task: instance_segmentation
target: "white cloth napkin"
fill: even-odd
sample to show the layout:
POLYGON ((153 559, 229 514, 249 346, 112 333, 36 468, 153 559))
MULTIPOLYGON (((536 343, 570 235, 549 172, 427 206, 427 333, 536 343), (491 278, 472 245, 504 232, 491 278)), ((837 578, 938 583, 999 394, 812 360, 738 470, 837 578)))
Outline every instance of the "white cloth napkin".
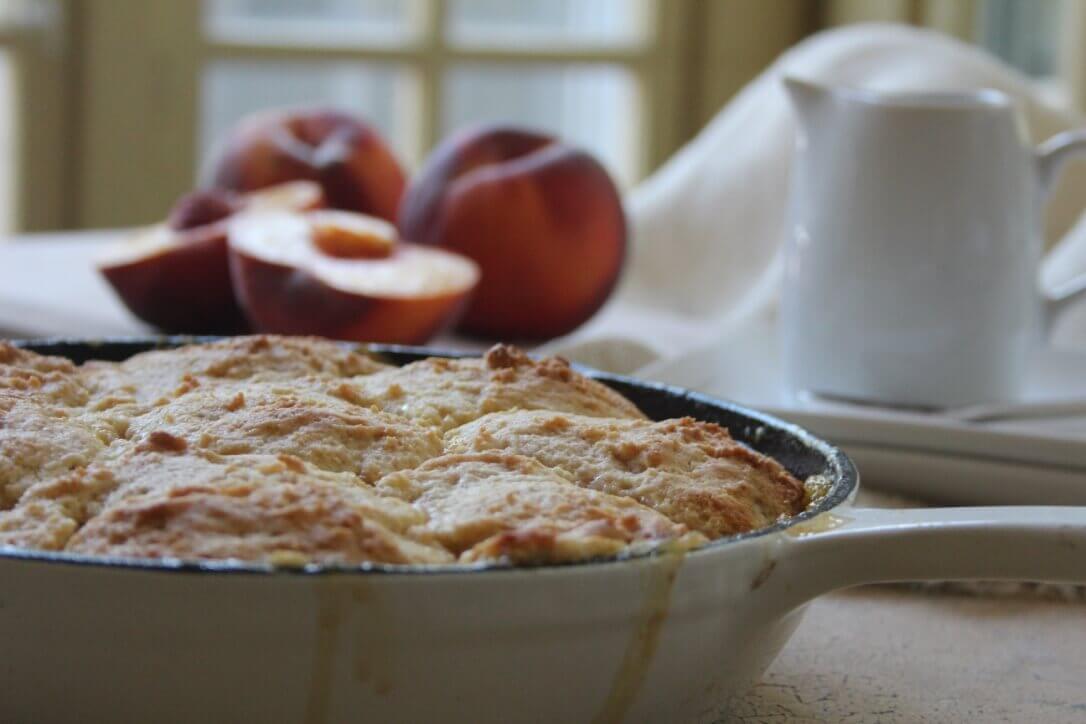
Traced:
MULTIPOLYGON (((632 250, 622 283, 611 301, 592 321, 573 334, 548 344, 546 348, 593 366, 619 372, 645 374, 662 363, 709 346, 735 344, 729 331, 740 329, 751 317, 772 315, 778 293, 780 261, 795 129, 791 109, 779 81, 784 71, 824 83, 887 91, 917 91, 997 88, 1019 99, 1035 143, 1084 122, 1078 114, 1050 105, 1027 78, 980 49, 939 33, 897 25, 865 24, 821 32, 787 52, 724 107, 698 136, 627 196, 627 206, 632 228, 632 250)), ((1050 288, 1086 270, 1086 223, 1079 217, 1086 205, 1086 165, 1071 165, 1058 185, 1046 210, 1046 235, 1050 249, 1041 277, 1050 288)), ((1060 340, 1086 339, 1086 309, 1072 310, 1059 331, 1060 340)))

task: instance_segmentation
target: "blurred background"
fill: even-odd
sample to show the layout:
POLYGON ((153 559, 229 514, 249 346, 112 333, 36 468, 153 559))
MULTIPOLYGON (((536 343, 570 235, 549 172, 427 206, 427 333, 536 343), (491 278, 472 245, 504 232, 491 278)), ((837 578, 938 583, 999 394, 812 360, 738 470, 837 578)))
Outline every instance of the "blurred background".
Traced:
POLYGON ((498 0, 0 0, 0 232, 122 226, 157 221, 180 193, 191 187, 218 136, 243 114, 265 107, 318 102, 362 112, 382 131, 408 169, 414 169, 439 137, 470 121, 506 120, 551 130, 597 153, 624 188, 635 184, 697 132, 727 100, 785 49, 820 28, 883 19, 935 28, 986 47, 1036 80, 1057 103, 1082 106, 1086 93, 1086 3, 1073 0, 498 0))

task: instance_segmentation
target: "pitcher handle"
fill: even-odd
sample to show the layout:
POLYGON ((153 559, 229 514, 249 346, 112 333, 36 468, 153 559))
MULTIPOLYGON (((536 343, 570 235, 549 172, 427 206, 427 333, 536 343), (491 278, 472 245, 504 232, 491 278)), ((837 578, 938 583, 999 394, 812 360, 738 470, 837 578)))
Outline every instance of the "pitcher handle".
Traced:
MULTIPOLYGON (((1078 129, 1060 133, 1050 138, 1039 146, 1036 151, 1039 182, 1043 194, 1047 195, 1053 187, 1067 161, 1076 156, 1086 156, 1086 129, 1078 129)), ((1064 312, 1076 303, 1086 299, 1086 273, 1077 276, 1057 289, 1045 299, 1045 325, 1048 331, 1064 312)))

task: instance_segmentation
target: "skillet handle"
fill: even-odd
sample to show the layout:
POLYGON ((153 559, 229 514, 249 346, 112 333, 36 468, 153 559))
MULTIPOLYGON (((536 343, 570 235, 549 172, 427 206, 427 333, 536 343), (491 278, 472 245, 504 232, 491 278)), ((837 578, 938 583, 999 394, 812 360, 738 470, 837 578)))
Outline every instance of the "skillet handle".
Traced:
POLYGON ((765 583, 791 608, 829 591, 866 583, 935 580, 1015 580, 1086 583, 1086 507, 1043 507, 1010 506, 921 509, 885 509, 841 508, 801 526, 799 532, 785 533, 773 573, 765 583))

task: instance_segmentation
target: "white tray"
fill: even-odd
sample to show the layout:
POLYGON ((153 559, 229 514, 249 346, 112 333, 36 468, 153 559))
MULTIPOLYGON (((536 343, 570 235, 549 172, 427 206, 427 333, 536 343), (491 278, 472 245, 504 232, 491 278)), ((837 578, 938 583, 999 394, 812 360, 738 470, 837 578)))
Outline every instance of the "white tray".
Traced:
MULTIPOLYGON (((660 362, 643 371, 643 376, 688 387, 760 409, 793 421, 840 445, 856 462, 866 485, 940 502, 964 504, 1086 504, 1086 416, 976 423, 962 423, 937 414, 900 411, 810 400, 798 401, 785 392, 775 331, 766 320, 749 323, 728 336, 735 344, 715 344, 676 359, 660 362)), ((1023 399, 1038 402, 1086 396, 1086 351, 1045 349, 1035 354, 1023 399)))

